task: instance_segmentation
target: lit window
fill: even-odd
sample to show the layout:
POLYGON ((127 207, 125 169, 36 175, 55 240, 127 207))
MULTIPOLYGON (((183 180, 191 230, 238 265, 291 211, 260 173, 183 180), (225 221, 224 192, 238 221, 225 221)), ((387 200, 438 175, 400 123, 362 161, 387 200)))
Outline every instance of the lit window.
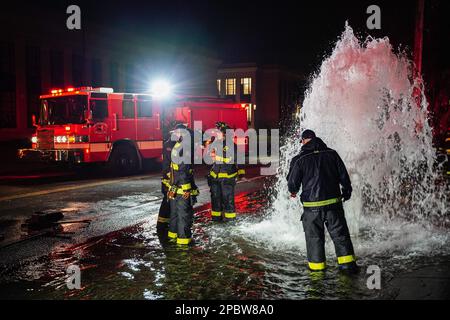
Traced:
POLYGON ((251 95, 251 78, 241 78, 241 94, 246 95, 251 95))
POLYGON ((218 95, 221 95, 221 79, 217 79, 217 89, 218 95))
POLYGON ((249 104, 246 109, 247 113, 247 122, 250 123, 252 122, 252 104, 249 104))
POLYGON ((234 79, 226 79, 226 95, 235 95, 236 93, 236 79, 232 78, 234 79))

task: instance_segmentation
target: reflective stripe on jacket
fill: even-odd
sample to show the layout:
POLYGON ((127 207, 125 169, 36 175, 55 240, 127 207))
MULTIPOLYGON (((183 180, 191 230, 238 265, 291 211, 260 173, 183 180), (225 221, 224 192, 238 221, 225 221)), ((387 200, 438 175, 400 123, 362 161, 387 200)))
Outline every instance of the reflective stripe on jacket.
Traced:
POLYGON ((287 178, 289 192, 296 193, 302 188, 301 200, 305 207, 319 207, 341 202, 341 198, 342 194, 351 194, 352 190, 351 182, 346 167, 336 151, 329 148, 326 145, 320 138, 315 138, 303 146, 299 155, 292 160, 290 171, 287 178))

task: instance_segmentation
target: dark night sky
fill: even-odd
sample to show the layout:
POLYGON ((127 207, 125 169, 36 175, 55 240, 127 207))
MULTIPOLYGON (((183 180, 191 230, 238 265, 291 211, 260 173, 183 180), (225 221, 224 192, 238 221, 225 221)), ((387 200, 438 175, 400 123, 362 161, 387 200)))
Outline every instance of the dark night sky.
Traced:
MULTIPOLYGON (((193 47, 202 47, 208 49, 227 62, 240 62, 253 61, 269 63, 281 63, 309 69, 322 60, 323 54, 328 53, 337 37, 342 31, 346 20, 358 30, 366 31, 365 22, 367 18, 366 7, 374 1, 335 1, 331 2, 309 1, 273 1, 269 2, 259 1, 182 1, 148 1, 144 2, 118 1, 99 10, 97 4, 88 9, 89 16, 104 23, 113 20, 137 32, 152 34, 156 37, 182 46, 193 47)), ((412 43, 410 30, 413 26, 414 16, 413 0, 408 1, 385 1, 382 5, 383 31, 382 35, 390 34, 401 43, 412 43)))
MULTIPOLYGON (((45 0, 38 3, 40 7, 64 12, 68 4, 77 4, 81 7, 83 19, 107 26, 114 25, 132 32, 140 33, 193 51, 206 52, 227 62, 245 62, 278 63, 298 68, 308 73, 316 69, 325 54, 329 54, 336 39, 343 30, 346 20, 360 35, 389 36, 396 49, 400 46, 412 49, 415 8, 415 0, 385 1, 348 0, 338 1, 252 1, 224 1, 220 0, 200 1, 189 0, 165 1, 84 1, 75 0, 53 1, 45 0), (380 5, 382 12, 382 30, 373 32, 366 29, 366 8, 371 4, 380 5)), ((448 23, 449 1, 437 0, 426 0, 428 11, 433 14, 429 19, 433 37, 439 30, 440 36, 449 39, 450 29, 448 23)), ((437 52, 443 52, 444 41, 433 41, 433 58, 437 58, 437 52)))

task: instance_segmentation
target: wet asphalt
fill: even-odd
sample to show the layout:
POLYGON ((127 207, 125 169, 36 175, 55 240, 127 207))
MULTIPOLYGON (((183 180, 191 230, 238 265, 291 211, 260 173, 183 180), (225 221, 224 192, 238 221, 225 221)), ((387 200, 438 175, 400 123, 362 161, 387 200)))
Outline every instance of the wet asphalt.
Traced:
MULTIPOLYGON (((48 254, 53 251, 76 245, 97 237, 138 224, 149 219, 156 219, 162 197, 159 168, 147 168, 143 173, 126 177, 114 176, 99 167, 77 171, 58 168, 42 170, 38 172, 30 172, 20 175, 9 174, 0 176, 0 237, 0 254, 1 268, 6 269, 48 254), (38 230, 29 230, 24 225, 33 213, 51 210, 62 212, 64 217, 56 230, 47 228, 38 230), (75 223, 64 223, 71 220, 75 223)), ((261 187, 264 177, 258 177, 259 168, 247 168, 247 179, 238 183, 237 192, 254 191, 261 187)), ((209 203, 209 190, 205 177, 207 168, 198 166, 195 174, 200 193, 196 207, 209 203)))
MULTIPOLYGON (((19 173, 9 172, 0 174, 0 278, 4 280, 0 296, 9 299, 25 298, 88 299, 131 299, 135 298, 172 299, 186 298, 186 292, 192 292, 190 298, 225 298, 252 299, 281 297, 285 281, 279 286, 261 284, 263 250, 254 251, 244 243, 238 241, 239 251, 218 245, 217 252, 199 250, 209 241, 202 241, 197 248, 185 256, 171 249, 167 250, 158 241, 155 235, 149 236, 148 232, 154 230, 161 198, 160 175, 158 167, 149 167, 142 173, 126 177, 114 176, 99 167, 90 167, 80 171, 61 167, 28 167, 19 173), (92 278, 86 290, 75 293, 61 289, 65 284, 65 265, 78 260, 82 261, 83 273, 92 278), (63 218, 59 220, 56 229, 30 230, 22 225, 34 212, 50 210, 62 212, 63 218), (183 275, 186 271, 178 269, 171 273, 164 273, 165 281, 158 281, 162 271, 148 266, 165 260, 168 268, 196 265, 197 271, 175 290, 171 286, 166 290, 167 281, 179 282, 179 277, 171 279, 170 274, 183 275), (226 269, 222 276, 211 282, 210 265, 226 269), (209 285, 192 288, 192 281, 200 279, 209 285), (159 261, 158 254, 166 257, 159 261), (154 271, 149 272, 141 264, 154 271), (169 263, 173 257, 176 263, 169 263)), ((393 274, 382 293, 378 296, 364 289, 365 277, 364 272, 356 278, 348 278, 332 273, 325 279, 317 279, 302 271, 305 257, 299 256, 294 261, 289 257, 270 256, 267 260, 281 262, 287 258, 293 269, 288 268, 289 274, 299 274, 298 282, 293 283, 295 288, 307 288, 306 292, 295 293, 292 298, 325 298, 352 299, 356 298, 409 299, 446 299, 450 297, 449 264, 445 258, 407 273, 393 274)), ((266 188, 268 177, 259 177, 259 167, 248 167, 246 180, 239 182, 236 189, 238 211, 257 213, 267 197, 259 193, 266 188), (261 195, 252 200, 252 196, 255 192, 261 195)), ((196 238, 201 239, 208 236, 201 230, 208 225, 210 195, 205 177, 207 169, 199 166, 196 170, 196 180, 200 193, 196 207, 197 217, 196 238)), ((275 278, 283 276, 276 273, 275 278)))

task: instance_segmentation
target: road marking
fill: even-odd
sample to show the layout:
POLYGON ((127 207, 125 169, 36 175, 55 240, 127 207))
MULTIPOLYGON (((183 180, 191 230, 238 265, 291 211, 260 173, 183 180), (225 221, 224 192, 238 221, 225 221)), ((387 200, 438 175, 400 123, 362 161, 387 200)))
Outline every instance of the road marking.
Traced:
POLYGON ((19 199, 29 197, 40 196, 60 192, 70 191, 79 189, 95 187, 127 181, 134 180, 141 180, 147 178, 152 178, 160 175, 159 172, 158 174, 150 175, 129 177, 111 180, 96 182, 79 185, 68 186, 64 187, 58 188, 27 193, 14 195, 10 196, 0 197, 0 202, 5 201, 19 199))

